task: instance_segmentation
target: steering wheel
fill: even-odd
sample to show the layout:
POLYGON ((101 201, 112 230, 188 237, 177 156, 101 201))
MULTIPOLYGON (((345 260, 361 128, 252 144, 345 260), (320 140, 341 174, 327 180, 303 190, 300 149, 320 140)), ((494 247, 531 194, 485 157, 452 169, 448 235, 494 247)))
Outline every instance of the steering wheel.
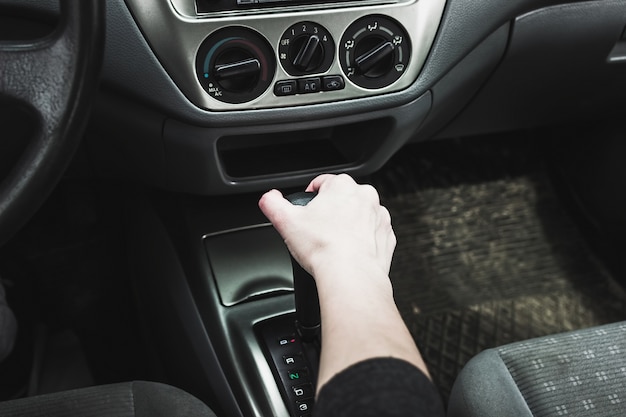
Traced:
MULTIPOLYGON (((0 101, 14 103, 26 109, 37 121, 33 136, 0 185, 0 245, 4 244, 37 210, 57 184, 80 142, 97 86, 103 54, 105 2, 98 0, 60 0, 60 22, 53 33, 39 40, 0 43, 0 101)), ((2 146, 2 138, 7 132, 0 132, 0 149, 2 146)))

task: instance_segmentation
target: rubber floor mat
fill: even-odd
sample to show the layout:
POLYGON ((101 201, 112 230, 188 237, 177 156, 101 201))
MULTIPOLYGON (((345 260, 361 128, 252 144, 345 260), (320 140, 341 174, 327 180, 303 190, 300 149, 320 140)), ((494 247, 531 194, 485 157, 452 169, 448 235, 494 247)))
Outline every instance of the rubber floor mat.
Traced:
POLYGON ((484 349, 519 340, 626 319, 625 294, 589 249, 577 227, 555 194, 540 150, 534 141, 523 138, 486 138, 460 142, 446 141, 410 146, 370 180, 379 190, 383 202, 390 210, 398 242, 391 273, 397 303, 445 400, 460 369, 472 357, 484 349))

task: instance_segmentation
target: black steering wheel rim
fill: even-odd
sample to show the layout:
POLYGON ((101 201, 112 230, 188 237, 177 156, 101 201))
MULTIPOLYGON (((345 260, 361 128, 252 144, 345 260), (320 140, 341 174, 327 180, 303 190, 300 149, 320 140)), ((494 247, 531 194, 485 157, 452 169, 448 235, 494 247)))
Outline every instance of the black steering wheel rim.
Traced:
POLYGON ((60 0, 60 20, 57 29, 47 37, 34 41, 0 43, 0 99, 18 103, 34 114, 37 122, 36 132, 5 178, 0 179, 0 245, 4 244, 37 210, 57 184, 80 142, 97 88, 103 54, 105 23, 104 0, 60 0))

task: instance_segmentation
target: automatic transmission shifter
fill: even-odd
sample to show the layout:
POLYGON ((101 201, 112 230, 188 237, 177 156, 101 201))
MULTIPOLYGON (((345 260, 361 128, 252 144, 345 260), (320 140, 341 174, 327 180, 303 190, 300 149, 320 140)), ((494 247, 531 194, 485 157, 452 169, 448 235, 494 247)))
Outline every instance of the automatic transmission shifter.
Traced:
MULTIPOLYGON (((293 272, 295 301, 296 309, 296 327, 301 337, 304 342, 311 342, 317 339, 320 333, 320 315, 319 302, 316 284, 312 276, 301 267, 293 257, 291 259, 293 272)), ((284 197, 293 204, 303 206, 307 205, 317 194, 312 192, 299 192, 284 197)))
MULTIPOLYGON (((271 318, 256 324, 255 329, 261 339, 278 385, 289 411, 291 417, 310 416, 313 410, 320 353, 320 311, 316 284, 312 276, 305 271, 292 257, 292 264, 296 313, 271 318)), ((301 192, 284 197, 293 204, 302 206, 307 205, 317 194, 301 192)))

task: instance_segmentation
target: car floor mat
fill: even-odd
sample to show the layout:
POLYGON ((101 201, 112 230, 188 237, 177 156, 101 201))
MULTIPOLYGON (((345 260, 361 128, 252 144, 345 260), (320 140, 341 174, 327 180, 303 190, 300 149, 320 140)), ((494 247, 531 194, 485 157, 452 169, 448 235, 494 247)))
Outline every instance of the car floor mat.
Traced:
POLYGON ((379 191, 383 204, 389 209, 398 242, 390 274, 397 304, 422 353, 434 380, 445 401, 459 371, 469 359, 484 349, 524 339, 626 319, 625 293, 589 248, 576 224, 556 194, 539 144, 532 139, 514 136, 478 138, 461 141, 450 140, 412 145, 389 162, 380 172, 368 179, 379 191))

